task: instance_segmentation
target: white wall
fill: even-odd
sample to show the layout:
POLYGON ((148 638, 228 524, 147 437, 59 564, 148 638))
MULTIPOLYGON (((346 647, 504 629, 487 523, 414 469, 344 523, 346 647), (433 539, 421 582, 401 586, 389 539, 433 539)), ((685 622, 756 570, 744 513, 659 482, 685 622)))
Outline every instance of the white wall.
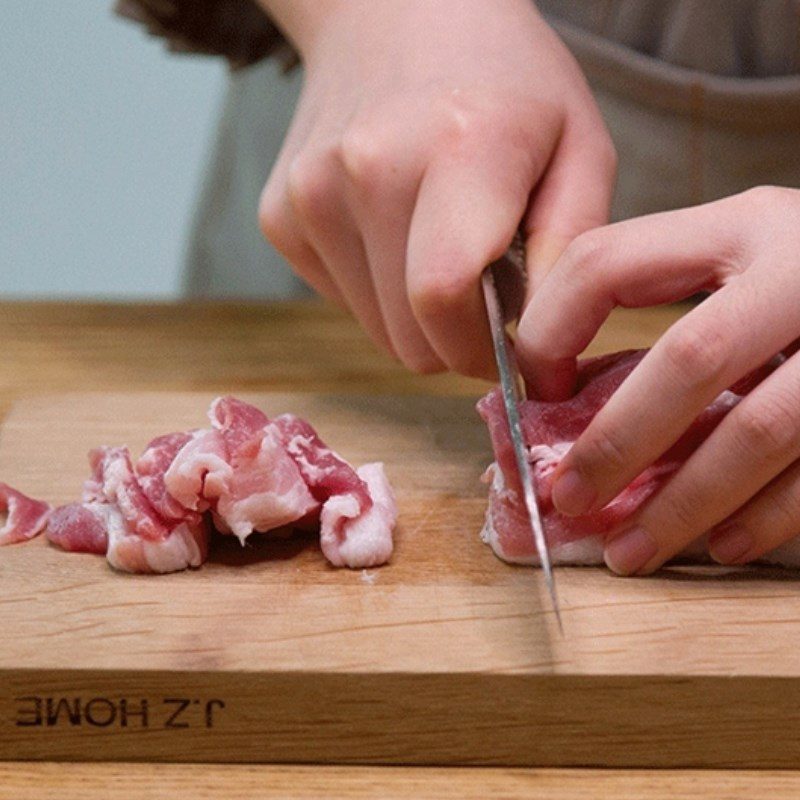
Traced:
POLYGON ((0 0, 0 296, 171 297, 178 291, 188 228, 210 143, 224 79, 224 65, 216 59, 168 55, 160 42, 145 36, 141 27, 112 16, 110 0, 0 0))

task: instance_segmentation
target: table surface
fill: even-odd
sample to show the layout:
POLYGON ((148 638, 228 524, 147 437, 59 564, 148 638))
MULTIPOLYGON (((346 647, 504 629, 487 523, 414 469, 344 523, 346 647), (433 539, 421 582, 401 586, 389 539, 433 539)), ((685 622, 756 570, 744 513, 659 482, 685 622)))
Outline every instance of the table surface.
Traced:
MULTIPOLYGON (((487 384, 451 375, 415 376, 375 350, 353 322, 338 311, 314 302, 275 305, 245 303, 138 304, 0 302, 0 337, 3 367, 0 371, 0 416, 19 396, 69 390, 121 390, 294 391, 374 393, 480 394, 487 384)), ((169 787, 191 789, 195 797, 319 797, 322 790, 329 797, 413 796, 439 798, 500 797, 585 798, 603 796, 619 798, 706 797, 723 798, 771 794, 776 800, 800 795, 800 772, 656 771, 385 768, 359 768, 211 765, 175 765, 0 763, 0 800, 7 798, 146 798, 170 795, 169 787)), ((680 306, 654 309, 616 311, 590 348, 590 354, 648 345, 686 310, 680 306)))

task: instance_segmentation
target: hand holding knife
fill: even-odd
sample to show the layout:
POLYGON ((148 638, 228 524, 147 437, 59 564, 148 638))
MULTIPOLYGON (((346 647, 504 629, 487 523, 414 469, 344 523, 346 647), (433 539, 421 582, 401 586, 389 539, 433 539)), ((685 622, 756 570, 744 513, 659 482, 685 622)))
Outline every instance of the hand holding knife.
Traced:
POLYGON ((502 270, 519 270, 524 277, 524 244, 518 233, 507 255, 487 267, 482 274, 482 286, 491 332, 505 410, 525 504, 530 520, 533 539, 537 550, 560 631, 563 636, 563 627, 549 553, 536 497, 531 468, 525 443, 522 434, 518 405, 522 397, 521 383, 515 358, 508 348, 506 334, 504 309, 498 289, 498 272, 502 270))

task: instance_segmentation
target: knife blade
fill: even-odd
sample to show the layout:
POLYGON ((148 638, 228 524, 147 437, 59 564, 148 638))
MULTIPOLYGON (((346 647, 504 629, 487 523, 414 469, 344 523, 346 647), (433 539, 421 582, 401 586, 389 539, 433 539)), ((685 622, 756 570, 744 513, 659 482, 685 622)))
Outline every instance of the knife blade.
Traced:
POLYGON ((482 274, 482 286, 492 337, 504 406, 524 500, 530 523, 533 540, 540 560, 559 630, 563 636, 563 626, 550 557, 534 487, 532 473, 521 429, 518 405, 522 397, 521 382, 515 358, 508 348, 505 321, 509 315, 505 314, 498 289, 498 279, 496 272, 505 269, 516 269, 520 268, 519 241, 517 237, 508 255, 488 266, 482 274))

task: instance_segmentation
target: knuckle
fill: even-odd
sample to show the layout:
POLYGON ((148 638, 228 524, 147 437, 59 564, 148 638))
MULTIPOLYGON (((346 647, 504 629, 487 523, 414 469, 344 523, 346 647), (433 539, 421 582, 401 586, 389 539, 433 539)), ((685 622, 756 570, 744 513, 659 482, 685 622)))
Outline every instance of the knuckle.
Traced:
POLYGON ((728 199, 731 204, 731 209, 751 216, 755 214, 771 220, 776 213, 784 213, 788 210, 800 211, 800 191, 794 188, 772 185, 761 185, 747 190, 728 199))
POLYGON ((263 236, 280 252, 290 260, 295 245, 299 238, 299 234, 286 208, 285 197, 277 187, 268 185, 259 200, 258 215, 259 228, 263 236))
POLYGON ((328 158, 324 155, 298 155, 290 164, 287 177, 287 195, 292 206, 299 215, 305 218, 314 217, 328 204, 335 186, 335 176, 328 158))
POLYGON ((709 323, 701 324, 695 323, 674 329, 662 339, 662 355, 672 376, 681 384, 691 388, 702 388, 718 385, 726 373, 730 358, 731 345, 720 329, 709 323))
POLYGON ((275 192, 268 189, 262 195, 259 202, 258 213, 258 219, 259 227, 263 235, 266 239, 274 244, 281 239, 284 232, 285 227, 284 215, 281 208, 282 203, 279 195, 275 192))
MULTIPOLYGON (((595 473, 608 471, 619 472, 623 471, 630 460, 627 450, 614 432, 604 427, 595 426, 586 441, 582 455, 583 469, 595 473)), ((576 451, 576 458, 580 456, 576 451)))
POLYGON ((339 148, 340 159, 349 178, 357 185, 367 188, 380 184, 389 169, 390 161, 388 150, 382 137, 376 132, 364 127, 353 127, 343 134, 339 148))
POLYGON ((607 242, 601 231, 591 230, 579 235, 568 245, 564 253, 564 263, 570 279, 576 281, 585 279, 590 272, 595 271, 597 267, 606 258, 608 250, 607 242))
POLYGON ((471 140, 485 132, 489 117, 482 108, 486 103, 481 102, 474 92, 470 91, 455 90, 446 95, 440 105, 443 111, 441 135, 444 143, 452 146, 468 140, 471 140))
POLYGON ((701 519, 704 508, 701 492, 690 487, 682 487, 681 491, 671 491, 664 497, 660 515, 662 519, 668 520, 668 524, 678 531, 687 532, 692 532, 696 530, 701 519))
POLYGON ((468 284, 463 273, 456 268, 447 268, 447 263, 458 263, 455 259, 451 262, 447 261, 440 261, 436 269, 427 269, 413 272, 409 275, 408 282, 409 301, 415 314, 424 317, 434 314, 438 314, 456 305, 460 302, 468 288, 468 284))
POLYGON ((750 457, 761 461, 773 454, 782 453, 797 446, 798 434, 798 424, 797 413, 788 399, 775 395, 769 401, 754 402, 741 405, 736 417, 739 445, 750 457))
POLYGON ((750 206, 754 205, 766 209, 770 209, 777 203, 784 201, 791 191, 779 186, 769 185, 759 185, 743 192, 738 196, 750 206))

